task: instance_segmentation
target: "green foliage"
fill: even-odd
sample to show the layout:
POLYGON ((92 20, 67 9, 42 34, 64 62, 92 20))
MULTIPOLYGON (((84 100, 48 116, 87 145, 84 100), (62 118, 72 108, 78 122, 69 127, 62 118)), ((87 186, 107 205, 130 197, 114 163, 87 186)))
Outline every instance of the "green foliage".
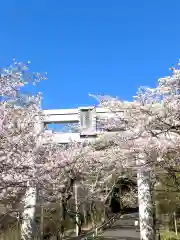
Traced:
POLYGON ((161 174, 158 175, 159 184, 155 187, 155 199, 156 213, 156 217, 161 226, 166 227, 164 228, 174 230, 174 219, 173 214, 176 213, 177 221, 177 226, 179 230, 179 225, 180 205, 180 192, 179 192, 175 183, 174 180, 170 174, 165 173, 161 174))
POLYGON ((161 240, 180 240, 180 234, 176 235, 175 232, 171 231, 164 231, 166 232, 162 232, 161 235, 161 240))

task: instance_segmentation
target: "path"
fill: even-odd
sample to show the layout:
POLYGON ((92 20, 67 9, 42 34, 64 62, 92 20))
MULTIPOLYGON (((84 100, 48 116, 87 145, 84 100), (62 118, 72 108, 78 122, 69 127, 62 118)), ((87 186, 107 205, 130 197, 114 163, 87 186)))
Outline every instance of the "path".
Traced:
POLYGON ((115 222, 110 228, 104 231, 100 238, 100 239, 107 240, 113 239, 112 240, 118 239, 116 240, 138 240, 140 239, 140 235, 138 230, 137 232, 134 225, 134 221, 139 218, 137 213, 132 213, 134 214, 128 214, 123 217, 115 222))

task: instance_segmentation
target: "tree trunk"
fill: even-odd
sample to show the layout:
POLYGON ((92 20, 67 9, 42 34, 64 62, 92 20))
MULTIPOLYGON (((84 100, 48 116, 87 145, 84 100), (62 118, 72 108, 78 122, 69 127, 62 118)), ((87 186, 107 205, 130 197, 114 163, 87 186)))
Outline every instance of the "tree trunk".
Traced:
POLYGON ((57 240, 59 236, 59 239, 62 239, 64 235, 65 228, 66 212, 67 211, 66 206, 67 204, 65 199, 62 199, 60 205, 60 226, 59 230, 57 234, 58 235, 57 240))
POLYGON ((41 205, 41 215, 40 219, 41 217, 40 226, 40 236, 41 240, 44 240, 44 208, 42 204, 41 205))
POLYGON ((92 226, 95 230, 96 226, 96 212, 95 214, 96 211, 94 202, 91 202, 91 209, 90 209, 92 224, 92 226))
POLYGON ((84 203, 83 206, 83 211, 84 225, 86 226, 88 222, 87 219, 87 211, 84 203))
POLYGON ((74 186, 74 190, 75 204, 75 208, 76 214, 75 218, 76 222, 76 236, 79 236, 80 232, 79 225, 79 218, 78 211, 79 213, 78 202, 78 183, 75 183, 74 186))

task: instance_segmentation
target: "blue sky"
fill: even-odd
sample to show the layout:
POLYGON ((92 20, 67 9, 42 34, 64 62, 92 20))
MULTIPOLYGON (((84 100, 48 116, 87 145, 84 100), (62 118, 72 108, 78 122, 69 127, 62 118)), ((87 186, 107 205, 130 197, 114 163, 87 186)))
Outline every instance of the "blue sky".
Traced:
POLYGON ((31 69, 33 71, 48 72, 49 80, 38 85, 37 91, 42 91, 44 95, 43 108, 47 109, 64 108, 70 108, 87 105, 93 105, 97 102, 88 96, 88 93, 97 94, 107 94, 129 100, 136 92, 138 86, 143 85, 155 86, 158 77, 164 76, 170 73, 169 68, 177 62, 180 56, 180 32, 179 28, 180 16, 179 12, 180 6, 180 0, 136 0, 64 0, 31 0, 27 1, 23 0, 1 0, 0 28, 0 64, 5 66, 10 63, 13 58, 22 61, 32 60, 31 69))

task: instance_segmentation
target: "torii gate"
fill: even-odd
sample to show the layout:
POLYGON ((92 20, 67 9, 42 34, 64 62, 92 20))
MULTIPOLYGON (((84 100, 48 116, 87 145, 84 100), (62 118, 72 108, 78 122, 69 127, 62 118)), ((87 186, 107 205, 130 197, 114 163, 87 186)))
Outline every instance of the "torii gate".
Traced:
MULTIPOLYGON (((44 115, 44 119, 43 121, 45 125, 49 124, 66 123, 77 123, 79 126, 79 132, 77 133, 66 133, 58 132, 54 133, 54 138, 53 140, 58 143, 68 143, 72 141, 80 142, 84 141, 84 137, 85 139, 90 141, 95 139, 102 132, 98 127, 98 120, 103 119, 110 117, 112 117, 115 113, 110 111, 110 110, 104 108, 86 107, 81 107, 77 109, 69 109, 49 110, 45 110, 43 111, 44 115)), ((123 111, 118 111, 120 112, 116 112, 116 114, 123 114, 123 111)))
MULTIPOLYGON (((102 108, 90 107, 78 107, 80 108, 72 109, 46 110, 43 110, 44 116, 43 122, 44 126, 48 124, 65 123, 79 123, 79 133, 65 133, 57 132, 53 134, 53 141, 57 143, 62 143, 60 144, 68 143, 72 141, 83 142, 85 139, 91 141, 98 137, 99 133, 103 131, 98 130, 98 120, 106 118, 113 117, 114 114, 123 116, 123 111, 113 112, 107 109, 102 108)), ((148 172, 143 172, 137 169, 138 196, 139 205, 139 209, 140 229, 141 240, 154 240, 152 209, 151 195, 150 186, 150 176, 148 172)))

